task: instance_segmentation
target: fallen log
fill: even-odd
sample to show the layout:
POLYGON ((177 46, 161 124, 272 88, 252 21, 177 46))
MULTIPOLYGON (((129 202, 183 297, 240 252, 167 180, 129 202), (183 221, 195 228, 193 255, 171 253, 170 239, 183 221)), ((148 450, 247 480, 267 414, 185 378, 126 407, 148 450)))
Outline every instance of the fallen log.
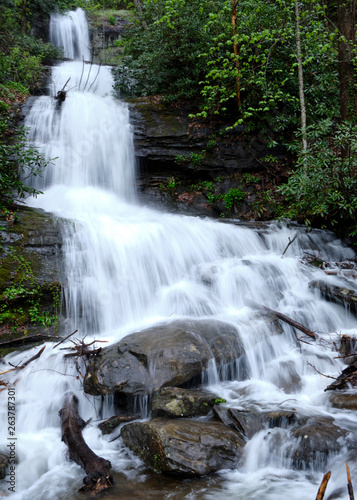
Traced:
POLYGON ((35 343, 40 342, 59 340, 60 338, 61 337, 50 335, 37 334, 33 335, 25 336, 18 338, 14 339, 0 342, 0 348, 19 347, 22 345, 35 343))
POLYGON ((78 409, 78 398, 73 394, 68 394, 65 398, 62 409, 58 412, 61 418, 62 432, 62 440, 68 447, 70 459, 74 461, 84 469, 87 474, 83 480, 84 486, 81 491, 90 491, 93 496, 103 490, 111 487, 113 483, 113 479, 110 473, 111 463, 109 461, 97 456, 87 445, 82 435, 82 431, 86 424, 79 414, 78 409))
POLYGON ((301 331, 315 340, 316 340, 316 334, 303 325, 295 321, 281 313, 277 311, 273 310, 250 299, 245 299, 245 301, 250 307, 264 311, 268 312, 275 315, 279 319, 289 324, 295 328, 301 331))

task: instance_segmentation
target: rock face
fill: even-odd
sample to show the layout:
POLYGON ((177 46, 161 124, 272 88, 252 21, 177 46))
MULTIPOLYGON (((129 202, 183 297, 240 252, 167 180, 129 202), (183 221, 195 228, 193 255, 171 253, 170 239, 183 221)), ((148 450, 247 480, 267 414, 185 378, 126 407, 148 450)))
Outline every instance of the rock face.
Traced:
POLYGON ((0 257, 0 302, 1 307, 0 322, 1 340, 7 340, 14 335, 18 337, 20 332, 29 333, 54 333, 58 326, 61 291, 60 276, 62 240, 60 230, 52 215, 40 210, 21 207, 15 212, 10 212, 0 220, 0 226, 4 229, 0 231, 1 244, 0 257))
POLYGON ((199 421, 154 419, 148 422, 137 422, 126 425, 122 430, 121 435, 126 446, 140 456, 148 467, 159 473, 170 474, 177 474, 185 476, 202 476, 223 469, 231 469, 236 468, 245 443, 244 438, 237 432, 227 428, 221 423, 204 422, 199 421))
POLYGON ((292 454, 293 465, 299 469, 307 469, 314 467, 323 469, 327 461, 329 456, 339 452, 343 446, 343 442, 342 438, 346 437, 347 431, 338 427, 332 423, 332 419, 319 417, 318 418, 309 418, 305 425, 300 426, 292 430, 291 435, 297 439, 296 447, 292 454))
POLYGON ((357 290, 354 288, 352 283, 348 283, 346 287, 342 287, 331 284, 321 280, 315 280, 317 281, 312 281, 309 285, 310 288, 319 290, 322 296, 328 300, 344 306, 350 309, 351 312, 357 315, 357 290))
POLYGON ((208 414, 215 404, 217 398, 213 395, 206 393, 178 388, 165 388, 155 395, 151 402, 152 416, 155 417, 164 417, 171 418, 204 416, 208 414))
POLYGON ((246 374, 244 358, 244 350, 236 329, 228 324, 213 320, 178 320, 170 323, 150 328, 127 336, 118 343, 103 349, 101 354, 88 363, 84 386, 85 392, 96 395, 103 395, 113 393, 132 396, 149 396, 164 387, 176 387, 194 381, 195 377, 199 377, 209 366, 214 359, 217 365, 239 379, 245 378, 246 374))
MULTIPOLYGON (((128 100, 130 107, 131 121, 134 126, 134 135, 136 155, 142 167, 142 174, 158 175, 166 171, 170 176, 175 175, 175 164, 177 172, 181 174, 186 172, 190 177, 207 173, 211 177, 224 173, 228 174, 240 171, 248 171, 260 170, 262 166, 259 160, 272 152, 261 138, 254 138, 247 140, 241 139, 241 131, 236 130, 225 136, 225 139, 216 139, 210 142, 211 130, 200 127, 199 131, 190 128, 187 117, 178 115, 177 110, 172 109, 162 103, 145 98, 133 98, 128 100), (180 157, 191 157, 191 161, 183 162, 176 161, 180 157), (201 154, 204 150, 203 156, 199 162, 194 154, 201 154)), ((274 152, 275 156, 286 155, 282 149, 274 152)))

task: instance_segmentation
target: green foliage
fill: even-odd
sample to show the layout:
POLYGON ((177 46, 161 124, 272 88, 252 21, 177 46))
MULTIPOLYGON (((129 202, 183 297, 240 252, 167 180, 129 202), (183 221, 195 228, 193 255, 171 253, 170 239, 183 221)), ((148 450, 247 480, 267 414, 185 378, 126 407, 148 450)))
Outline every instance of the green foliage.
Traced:
POLYGON ((283 215, 294 219, 303 220, 306 224, 319 223, 328 227, 337 225, 349 228, 350 235, 357 236, 357 126, 345 122, 335 129, 330 121, 324 121, 316 127, 310 127, 308 131, 310 146, 306 152, 299 155, 295 169, 291 174, 287 183, 280 188, 280 192, 286 197, 288 206, 283 215))
MULTIPOLYGON (((40 175, 43 170, 50 162, 45 160, 42 154, 34 147, 29 145, 26 141, 26 132, 23 128, 19 128, 13 138, 7 142, 0 140, 0 208, 12 203, 15 200, 21 200, 31 195, 39 194, 40 192, 34 188, 26 185, 25 181, 31 176, 35 176, 40 175)), ((0 129, 5 126, 4 121, 0 120, 0 129)))
MULTIPOLYGON (((42 300, 44 291, 42 286, 37 280, 34 275, 33 269, 30 261, 26 260, 24 256, 11 251, 7 258, 11 259, 14 271, 13 275, 16 276, 16 281, 5 289, 0 295, 0 324, 11 324, 14 331, 28 321, 34 324, 39 324, 44 327, 47 327, 58 322, 58 313, 51 314, 43 309, 42 300)), ((55 311, 58 311, 60 299, 61 288, 59 283, 53 283, 50 287, 50 291, 55 311)))
MULTIPOLYGON (((201 58, 205 59, 208 69, 203 84, 202 94, 204 101, 202 110, 197 116, 206 117, 235 109, 235 124, 245 123, 249 129, 266 126, 276 131, 298 126, 299 108, 295 35, 294 3, 289 0, 275 0, 267 2, 247 0, 243 0, 237 3, 236 31, 234 35, 231 20, 232 1, 226 0, 219 12, 210 15, 206 28, 214 34, 209 51, 200 53, 201 58), (237 80, 240 87, 243 107, 238 111, 236 102, 237 92, 237 80), (237 45, 238 57, 234 56, 233 43, 237 45)), ((322 117, 332 117, 336 112, 338 104, 336 93, 329 82, 338 80, 337 69, 337 58, 334 33, 327 31, 323 7, 318 3, 305 0, 302 7, 301 25, 304 60, 304 72, 306 88, 307 114, 311 122, 322 117)))
POLYGON ((234 207, 238 207, 244 199, 246 197, 246 193, 238 188, 232 188, 224 195, 223 199, 227 213, 231 213, 233 211, 234 207))
POLYGON ((202 153, 193 153, 190 155, 177 155, 174 159, 175 163, 181 164, 186 163, 192 163, 195 167, 201 166, 206 154, 206 150, 202 150, 202 153))
POLYGON ((219 9, 219 5, 211 0, 143 0, 142 18, 147 24, 147 29, 143 29, 140 18, 126 36, 125 58, 115 73, 116 87, 121 93, 143 95, 162 94, 168 101, 180 98, 189 99, 196 99, 199 95, 199 83, 204 76, 206 69, 206 62, 198 56, 204 50, 209 48, 211 35, 209 29, 205 29, 205 25, 210 13, 219 9))
POLYGON ((260 177, 258 176, 253 175, 248 173, 244 173, 242 179, 245 184, 256 184, 260 182, 260 177))

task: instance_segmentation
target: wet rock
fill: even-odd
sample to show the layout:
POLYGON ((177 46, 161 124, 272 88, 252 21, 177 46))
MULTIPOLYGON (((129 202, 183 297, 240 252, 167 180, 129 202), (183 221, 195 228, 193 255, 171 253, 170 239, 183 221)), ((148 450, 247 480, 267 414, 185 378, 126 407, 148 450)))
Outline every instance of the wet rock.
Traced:
POLYGON ((164 387, 177 387, 190 383, 201 383, 202 373, 206 371, 214 359, 221 375, 243 379, 246 375, 244 350, 237 331, 234 327, 226 323, 213 320, 178 320, 167 324, 160 325, 128 335, 118 343, 103 349, 100 355, 92 359, 88 363, 84 384, 85 392, 96 395, 103 395, 113 393, 120 395, 139 396, 148 396, 164 387))
POLYGON ((6 308, 3 312, 4 322, 0 324, 1 340, 9 340, 20 337, 21 333, 30 334, 55 334, 59 325, 59 315, 61 292, 60 273, 62 262, 61 248, 62 240, 60 229, 53 216, 39 209, 33 209, 25 207, 21 207, 0 218, 0 262, 0 301, 6 308))
POLYGON ((255 434, 260 431, 263 427, 261 417, 257 414, 250 412, 234 409, 214 406, 213 410, 214 416, 218 419, 226 426, 230 428, 234 429, 243 435, 247 438, 251 438, 255 434))
POLYGON ((304 470, 314 467, 316 469, 323 470, 326 465, 328 458, 340 451, 344 444, 344 438, 348 435, 347 431, 336 426, 331 419, 321 417, 319 418, 309 418, 306 424, 298 427, 291 431, 291 437, 295 438, 297 441, 291 456, 294 467, 304 470))
POLYGON ((313 289, 319 290, 322 296, 328 300, 346 307, 353 313, 357 316, 357 289, 353 288, 353 284, 349 282, 347 286, 345 287, 334 285, 321 280, 317 280, 309 283, 309 287, 313 289))
POLYGON ((158 473, 186 476, 202 476, 223 469, 232 469, 236 468, 246 441, 241 434, 224 426, 220 423, 196 421, 190 420, 155 419, 148 422, 137 422, 126 425, 122 430, 121 435, 125 444, 144 461, 147 466, 158 473))
POLYGON ((297 372, 294 361, 284 361, 279 363, 279 368, 277 369, 272 368, 273 373, 271 374, 270 378, 273 383, 287 394, 289 394, 300 391, 302 386, 301 378, 297 372))
POLYGON ((340 409, 353 410, 357 410, 357 393, 345 393, 341 392, 343 393, 335 393, 330 396, 330 403, 331 403, 333 407, 340 409))
POLYGON ((138 416, 132 415, 122 415, 120 416, 113 416, 98 425, 98 427, 102 432, 102 434, 109 434, 113 432, 119 425, 130 422, 139 418, 138 416))
POLYGON ((354 364, 357 360, 357 340, 354 336, 344 335, 340 339, 338 350, 340 355, 344 357, 343 361, 347 364, 354 364))
POLYGON ((263 420, 268 422, 269 428, 281 427, 279 428, 287 428, 297 421, 296 413, 289 411, 279 410, 281 411, 276 411, 265 413, 262 416, 263 420))
POLYGON ((164 388, 157 394, 153 397, 151 405, 152 413, 153 417, 164 417, 168 418, 189 417, 197 417, 207 415, 215 404, 217 397, 211 394, 186 389, 169 387, 171 388, 164 388))
POLYGON ((5 479, 8 465, 8 458, 5 454, 1 454, 0 452, 0 480, 5 479))

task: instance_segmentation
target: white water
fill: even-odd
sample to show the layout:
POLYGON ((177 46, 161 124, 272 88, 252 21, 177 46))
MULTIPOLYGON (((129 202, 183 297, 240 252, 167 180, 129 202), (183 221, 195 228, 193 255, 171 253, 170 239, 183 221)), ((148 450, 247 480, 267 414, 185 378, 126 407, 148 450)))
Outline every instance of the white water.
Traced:
MULTIPOLYGON (((351 412, 339 412, 330 408, 324 389, 329 382, 306 363, 314 364, 321 372, 336 376, 344 366, 329 347, 344 331, 357 333, 356 320, 341 307, 325 302, 307 289, 311 279, 327 279, 339 283, 340 277, 326 277, 322 270, 307 267, 300 260, 306 250, 319 253, 321 258, 335 260, 352 258, 354 254, 325 232, 307 234, 303 229, 282 259, 281 254, 297 229, 271 223, 265 231, 198 218, 167 214, 145 208, 135 201, 133 142, 127 107, 110 96, 112 81, 109 69, 104 67, 91 87, 98 69, 94 66, 88 78, 89 65, 82 76, 82 63, 66 62, 53 69, 52 96, 71 77, 71 90, 61 108, 50 96, 36 99, 25 124, 31 128, 32 139, 50 158, 59 157, 35 183, 45 193, 30 203, 63 218, 65 265, 66 334, 78 328, 80 334, 114 342, 129 333, 150 325, 182 317, 218 318, 236 325, 246 348, 249 380, 220 381, 213 370, 208 376, 211 389, 235 408, 278 409, 295 409, 302 415, 332 415, 340 425, 355 433, 357 425, 351 412), (322 340, 314 344, 297 343, 292 329, 284 323, 284 334, 278 334, 245 305, 245 298, 251 298, 283 313, 319 332, 322 340), (295 373, 301 381, 293 385, 295 373)), ((99 399, 85 397, 74 366, 63 358, 63 352, 49 344, 41 358, 20 372, 9 375, 9 380, 16 381, 16 493, 13 498, 24 500, 73 499, 82 483, 83 472, 78 465, 66 461, 66 446, 62 443, 58 413, 66 391, 75 392, 80 401, 80 413, 85 420, 113 415, 111 400, 106 401, 103 410, 99 399)), ((110 460, 119 477, 112 498, 126 499, 134 495, 128 485, 135 483, 134 491, 147 491, 143 498, 250 499, 277 500, 315 498, 324 469, 305 473, 292 469, 289 457, 293 445, 286 428, 259 432, 246 446, 244 464, 236 471, 227 471, 206 481, 182 483, 151 479, 143 465, 117 440, 109 444, 111 436, 102 437, 94 422, 83 431, 88 444, 96 453, 110 460)), ((345 475, 342 468, 345 456, 332 458, 329 466, 333 472, 328 493, 343 485, 345 492, 334 498, 347 499, 345 475)), ((7 361, 16 364, 34 355, 37 349, 8 356, 7 361)), ((67 21, 56 14, 56 24, 62 32, 67 21)), ((1 428, 1 443, 7 443, 8 428, 1 428)), ((1 422, 6 422, 6 408, 2 406, 1 422)), ((6 390, 0 396, 6 398, 6 390)))

